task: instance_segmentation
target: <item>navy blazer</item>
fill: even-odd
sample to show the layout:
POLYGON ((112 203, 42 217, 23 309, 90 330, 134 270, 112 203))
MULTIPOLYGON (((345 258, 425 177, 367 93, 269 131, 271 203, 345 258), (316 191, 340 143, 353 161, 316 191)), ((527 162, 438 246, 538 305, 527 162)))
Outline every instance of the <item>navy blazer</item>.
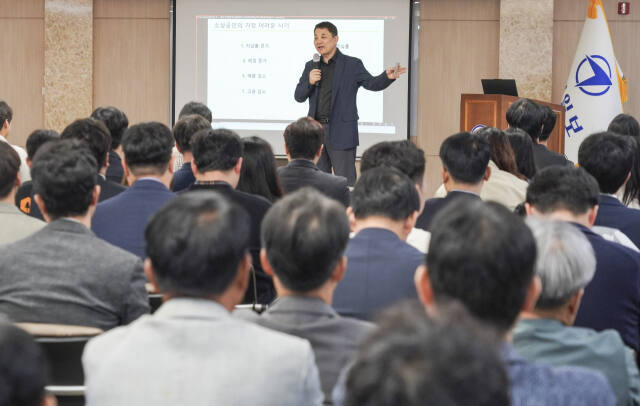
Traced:
POLYGON ((365 320, 369 320, 378 312, 404 299, 413 299, 418 298, 414 284, 414 275, 416 270, 424 261, 424 255, 419 251, 402 240, 390 230, 378 228, 368 228, 362 230, 349 241, 346 251, 347 261, 347 270, 343 279, 338 285, 333 295, 333 306, 339 314, 365 320))
POLYGON ((604 194, 600 194, 599 208, 596 220, 595 225, 600 226, 604 226, 617 229, 624 233, 636 246, 640 248, 640 210, 629 208, 623 205, 616 197, 604 194))
POLYGON ((97 236, 108 242, 134 254, 143 259, 146 257, 146 242, 144 236, 144 231, 150 217, 176 195, 168 190, 161 182, 150 179, 139 179, 131 187, 116 196, 98 204, 96 211, 92 220, 92 229, 97 236))
POLYGON ((326 195, 340 202, 345 206, 349 206, 350 198, 350 192, 347 183, 347 179, 342 176, 338 176, 321 171, 312 161, 304 159, 293 159, 287 166, 281 167, 277 170, 282 187, 286 193, 291 193, 305 186, 309 186, 314 188, 326 195))
POLYGON ((619 332, 625 344, 637 352, 640 348, 640 254, 628 248, 616 243, 608 241, 582 225, 573 224, 582 231, 592 245, 596 258, 596 270, 593 279, 586 287, 575 322, 575 326, 591 328, 600 331, 607 329, 614 329, 619 332))
POLYGON ((430 231, 431 225, 436 214, 448 205, 459 198, 466 199, 481 199, 476 193, 452 190, 444 198, 432 198, 426 201, 423 211, 417 219, 415 227, 425 230, 430 231))
MULTIPOLYGON (((338 49, 335 58, 336 63, 332 86, 332 94, 329 133, 324 142, 328 147, 338 150, 345 150, 354 148, 359 145, 358 130, 358 115, 356 103, 357 92, 360 86, 372 91, 383 90, 395 80, 387 78, 386 71, 375 77, 368 72, 360 59, 342 54, 338 49)), ((317 67, 311 59, 306 64, 294 94, 295 100, 301 103, 309 99, 309 109, 308 116, 315 117, 317 106, 318 86, 312 86, 309 82, 309 72, 317 67)))

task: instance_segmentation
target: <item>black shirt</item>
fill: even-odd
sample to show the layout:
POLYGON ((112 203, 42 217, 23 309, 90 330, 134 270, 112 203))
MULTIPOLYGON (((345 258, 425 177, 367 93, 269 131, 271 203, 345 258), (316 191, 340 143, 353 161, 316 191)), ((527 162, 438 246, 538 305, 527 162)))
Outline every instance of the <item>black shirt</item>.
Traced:
POLYGON ((321 79, 318 91, 318 98, 316 114, 316 119, 320 120, 323 119, 329 119, 331 111, 332 90, 332 86, 336 63, 336 59, 340 51, 336 49, 336 52, 332 58, 326 64, 323 57, 318 64, 321 71, 321 79))

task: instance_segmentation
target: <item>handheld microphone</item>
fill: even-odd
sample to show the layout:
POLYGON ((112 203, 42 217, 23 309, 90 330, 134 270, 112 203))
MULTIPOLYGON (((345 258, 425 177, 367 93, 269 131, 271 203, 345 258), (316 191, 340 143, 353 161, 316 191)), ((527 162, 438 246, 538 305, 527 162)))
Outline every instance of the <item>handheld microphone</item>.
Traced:
MULTIPOLYGON (((319 64, 321 56, 317 53, 315 53, 312 58, 314 65, 314 69, 318 69, 320 68, 319 64)), ((317 87, 320 85, 320 81, 317 81, 315 84, 316 88, 317 87)))

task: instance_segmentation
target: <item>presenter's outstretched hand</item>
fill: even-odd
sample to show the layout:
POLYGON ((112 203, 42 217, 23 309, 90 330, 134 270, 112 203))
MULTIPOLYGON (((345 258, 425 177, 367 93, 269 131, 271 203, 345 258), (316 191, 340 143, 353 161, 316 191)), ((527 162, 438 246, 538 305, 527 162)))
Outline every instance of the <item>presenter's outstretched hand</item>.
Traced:
POLYGON ((321 80, 321 70, 319 69, 314 69, 310 71, 309 76, 309 82, 312 86, 316 84, 317 82, 321 80))
POLYGON ((392 80, 399 78, 401 74, 404 74, 407 70, 406 68, 399 65, 396 65, 396 66, 389 68, 386 69, 386 73, 388 78, 392 80))

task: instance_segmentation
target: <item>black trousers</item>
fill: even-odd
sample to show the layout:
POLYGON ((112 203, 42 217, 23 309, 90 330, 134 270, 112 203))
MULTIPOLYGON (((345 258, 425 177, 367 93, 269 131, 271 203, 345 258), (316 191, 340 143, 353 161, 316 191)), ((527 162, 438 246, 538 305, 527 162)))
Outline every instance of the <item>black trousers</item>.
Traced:
MULTIPOLYGON (((325 144, 320 158, 317 165, 323 172, 331 173, 333 168, 333 174, 345 177, 349 186, 353 186, 356 181, 356 170, 355 166, 356 148, 345 150, 338 150, 330 148, 325 144)), ((329 124, 323 124, 326 139, 329 132, 329 124)))

